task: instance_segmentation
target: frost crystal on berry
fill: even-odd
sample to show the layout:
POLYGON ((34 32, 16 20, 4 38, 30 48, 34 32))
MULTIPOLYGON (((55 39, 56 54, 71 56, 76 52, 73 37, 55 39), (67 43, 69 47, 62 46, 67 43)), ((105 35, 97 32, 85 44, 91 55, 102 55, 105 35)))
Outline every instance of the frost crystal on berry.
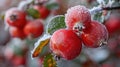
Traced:
POLYGON ((73 29, 74 25, 79 22, 80 23, 81 23, 85 26, 89 25, 89 23, 91 20, 90 12, 89 11, 86 7, 79 5, 78 6, 72 7, 68 9, 66 14, 65 15, 65 19, 66 25, 68 28, 69 29, 73 29))

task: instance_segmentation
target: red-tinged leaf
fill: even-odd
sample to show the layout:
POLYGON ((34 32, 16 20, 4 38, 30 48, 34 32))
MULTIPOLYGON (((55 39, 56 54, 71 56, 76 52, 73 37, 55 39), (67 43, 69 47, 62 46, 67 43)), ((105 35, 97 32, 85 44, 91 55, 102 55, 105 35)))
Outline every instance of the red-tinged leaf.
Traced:
POLYGON ((47 34, 46 33, 43 37, 38 40, 35 44, 35 46, 32 52, 32 56, 33 58, 38 56, 44 48, 49 42, 51 35, 47 34))
POLYGON ((52 54, 49 54, 44 57, 43 67, 57 67, 57 64, 55 60, 54 59, 52 54))

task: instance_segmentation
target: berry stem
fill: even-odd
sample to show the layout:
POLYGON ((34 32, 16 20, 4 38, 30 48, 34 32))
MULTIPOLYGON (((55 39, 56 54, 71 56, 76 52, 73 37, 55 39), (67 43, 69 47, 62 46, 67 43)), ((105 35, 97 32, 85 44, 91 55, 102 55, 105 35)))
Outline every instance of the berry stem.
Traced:
POLYGON ((116 6, 112 7, 103 7, 102 10, 111 10, 120 9, 120 6, 116 6))
POLYGON ((96 7, 95 7, 89 10, 91 14, 96 14, 96 13, 101 11, 104 10, 113 10, 120 9, 120 6, 108 7, 102 7, 98 6, 96 7))
POLYGON ((14 21, 17 19, 17 16, 15 15, 11 15, 10 18, 13 22, 14 21))

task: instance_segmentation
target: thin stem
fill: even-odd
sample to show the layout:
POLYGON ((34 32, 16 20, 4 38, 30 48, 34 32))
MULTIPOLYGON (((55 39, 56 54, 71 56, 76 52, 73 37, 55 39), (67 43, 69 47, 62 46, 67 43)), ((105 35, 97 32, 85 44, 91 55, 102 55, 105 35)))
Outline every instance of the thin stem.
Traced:
POLYGON ((120 6, 108 7, 103 7, 97 6, 99 7, 95 7, 91 9, 90 10, 91 15, 92 14, 96 14, 96 13, 101 11, 104 10, 113 10, 120 9, 120 6))
POLYGON ((120 9, 120 6, 115 6, 117 7, 103 7, 102 10, 113 10, 120 9))

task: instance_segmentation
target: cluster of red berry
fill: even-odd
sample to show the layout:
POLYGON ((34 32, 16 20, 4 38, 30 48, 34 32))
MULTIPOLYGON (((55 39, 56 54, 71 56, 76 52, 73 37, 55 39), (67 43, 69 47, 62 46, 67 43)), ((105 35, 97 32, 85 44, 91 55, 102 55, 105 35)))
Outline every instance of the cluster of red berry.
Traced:
POLYGON ((112 52, 113 56, 118 56, 116 57, 120 58, 120 25, 119 27, 120 23, 120 14, 116 13, 112 13, 109 18, 105 21, 105 25, 108 30, 109 34, 108 47, 108 49, 112 52))
POLYGON ((108 37, 108 32, 105 26, 99 22, 94 20, 91 20, 91 15, 89 11, 86 7, 79 5, 77 6, 75 6, 69 9, 68 10, 66 14, 65 15, 65 21, 67 28, 65 29, 61 29, 54 32, 50 40, 50 48, 53 52, 55 54, 58 56, 62 57, 68 60, 71 60, 75 58, 79 55, 81 51, 82 45, 83 43, 86 47, 95 48, 96 48, 104 44, 106 44, 108 37))
POLYGON ((31 7, 36 10, 40 14, 40 18, 34 19, 30 20, 32 19, 29 19, 29 16, 26 9, 26 11, 24 11, 21 9, 19 9, 16 7, 8 9, 5 14, 5 23, 10 27, 9 31, 11 36, 16 37, 22 39, 27 38, 25 37, 30 37, 35 38, 40 36, 40 34, 41 36, 44 30, 43 21, 42 19, 46 19, 50 13, 50 9, 49 11, 44 5, 39 5, 37 4, 36 6, 36 4, 31 7))

